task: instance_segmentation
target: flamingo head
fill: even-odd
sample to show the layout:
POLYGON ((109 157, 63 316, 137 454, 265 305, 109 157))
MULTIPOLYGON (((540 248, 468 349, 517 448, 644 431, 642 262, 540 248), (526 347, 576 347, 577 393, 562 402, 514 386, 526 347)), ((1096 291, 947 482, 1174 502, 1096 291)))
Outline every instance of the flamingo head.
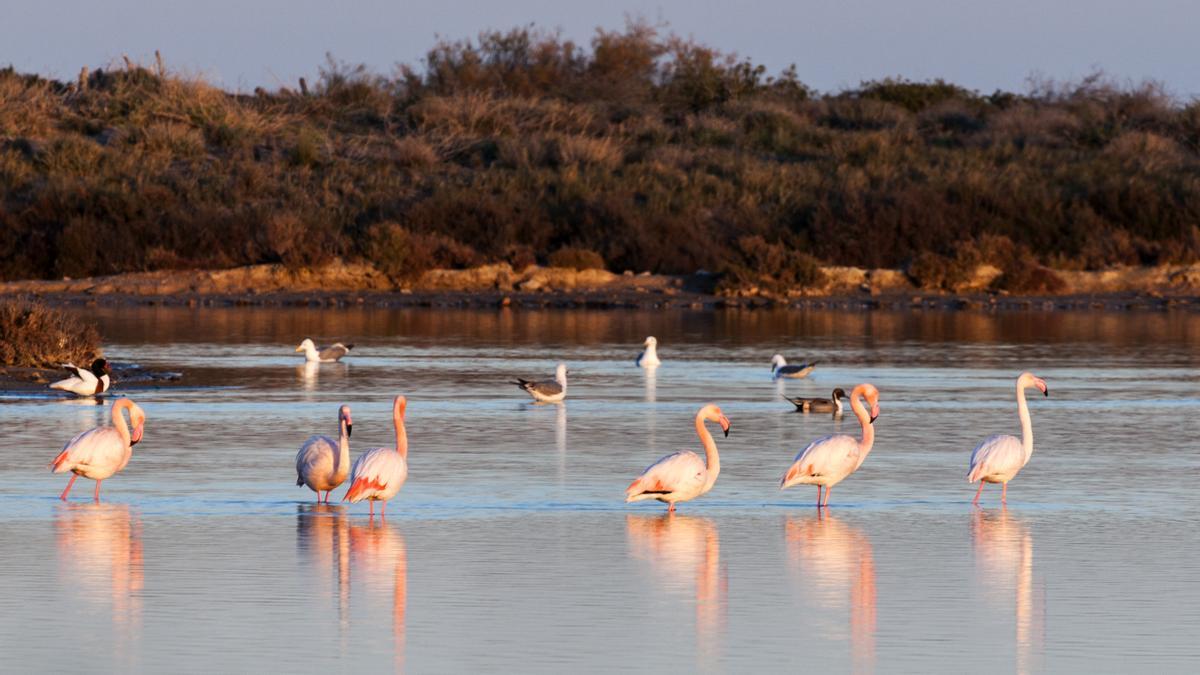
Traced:
POLYGON ((407 400, 405 396, 399 395, 394 398, 394 416, 399 419, 403 419, 405 415, 406 411, 407 400))
POLYGON ((1021 388, 1034 387, 1041 391, 1045 397, 1048 397, 1048 386, 1044 380, 1027 371, 1021 374, 1018 379, 1018 383, 1021 388))
POLYGON ((879 397, 879 392, 874 385, 868 383, 864 383, 857 386, 850 397, 861 395, 865 400, 869 407, 870 413, 870 423, 873 424, 880 414, 880 409, 878 401, 879 397))
POLYGON ((784 357, 781 354, 777 354, 772 357, 771 365, 772 364, 771 370, 773 371, 780 367, 787 365, 784 357))
POLYGON ((342 405, 339 409, 339 424, 345 424, 345 432, 348 439, 352 434, 352 420, 350 407, 347 405, 342 405))
POLYGON ((656 346, 657 342, 656 337, 650 336, 645 339, 643 346, 648 348, 656 346))
POLYGON ((315 350, 315 345, 311 339, 305 338, 300 344, 294 351, 298 352, 311 350, 315 350))
POLYGON ((728 437, 730 430, 730 421, 722 412, 718 406, 714 404, 708 404, 700 411, 700 415, 705 421, 718 423, 722 429, 725 437, 728 437))
POLYGON ((144 425, 146 417, 144 412, 139 406, 131 403, 129 407, 130 413, 130 422, 133 427, 130 438, 130 446, 136 445, 143 439, 144 431, 144 425))

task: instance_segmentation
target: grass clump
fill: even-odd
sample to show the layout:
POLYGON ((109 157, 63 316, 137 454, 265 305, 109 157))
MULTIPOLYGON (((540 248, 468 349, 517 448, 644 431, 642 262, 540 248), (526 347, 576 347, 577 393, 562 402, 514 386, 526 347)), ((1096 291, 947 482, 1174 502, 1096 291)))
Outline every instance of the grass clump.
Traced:
POLYGON ((99 334, 93 326, 81 323, 59 310, 51 308, 37 301, 24 298, 0 299, 0 366, 57 368, 61 364, 71 362, 86 367, 101 354, 99 334))

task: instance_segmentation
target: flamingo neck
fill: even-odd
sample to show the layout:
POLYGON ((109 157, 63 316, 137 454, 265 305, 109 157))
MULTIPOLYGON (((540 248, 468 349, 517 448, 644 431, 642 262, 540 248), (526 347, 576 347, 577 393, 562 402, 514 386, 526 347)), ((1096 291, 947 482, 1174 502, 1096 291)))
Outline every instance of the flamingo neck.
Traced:
POLYGON ((698 414, 695 419, 696 430, 704 448, 705 454, 707 473, 707 477, 705 487, 705 492, 714 484, 720 471, 720 462, 717 447, 713 437, 706 427, 704 418, 702 414, 698 414))
POLYGON ((859 445, 859 454, 858 465, 860 466, 872 449, 874 440, 874 429, 870 419, 870 414, 861 400, 863 395, 861 387, 856 387, 850 396, 850 402, 851 408, 861 425, 862 429, 862 435, 859 445))
POLYGON ((1018 383, 1017 388, 1017 393, 1018 413, 1021 424, 1022 432, 1022 447, 1024 459, 1023 463, 1027 463, 1031 456, 1033 449, 1033 436, 1031 420, 1025 393, 1025 387, 1023 383, 1018 383))
POLYGON ((349 438, 346 425, 344 421, 339 421, 340 430, 339 443, 339 455, 337 464, 337 468, 346 467, 349 463, 349 451, 350 447, 349 438))
POLYGON ((121 437, 126 447, 131 447, 131 433, 122 411, 130 408, 130 401, 127 399, 121 399, 114 404, 112 408, 112 415, 113 425, 116 429, 121 437))
POLYGON ((394 423, 396 436, 395 441, 396 451, 405 459, 407 459, 408 447, 408 442, 403 417, 398 409, 394 413, 394 423))

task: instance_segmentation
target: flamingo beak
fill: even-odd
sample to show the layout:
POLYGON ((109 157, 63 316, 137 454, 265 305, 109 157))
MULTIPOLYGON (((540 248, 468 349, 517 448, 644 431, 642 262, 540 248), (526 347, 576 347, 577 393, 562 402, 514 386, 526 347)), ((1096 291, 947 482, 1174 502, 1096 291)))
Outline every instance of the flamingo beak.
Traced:
POLYGON ((877 402, 873 404, 871 412, 870 423, 874 424, 880 413, 879 405, 877 402))
POLYGON ((1045 397, 1049 396, 1048 390, 1048 386, 1046 385, 1045 381, 1041 380, 1037 380, 1036 384, 1037 384, 1038 388, 1042 391, 1045 397))
POLYGON ((346 434, 348 438, 352 436, 352 420, 348 415, 345 419, 346 425, 346 434))
POLYGON ((718 421, 724 433, 724 437, 728 437, 730 430, 730 423, 728 419, 723 415, 721 415, 718 421))
POLYGON ((143 437, 144 429, 144 424, 138 424, 134 429, 131 435, 131 439, 130 446, 135 445, 141 441, 143 437))

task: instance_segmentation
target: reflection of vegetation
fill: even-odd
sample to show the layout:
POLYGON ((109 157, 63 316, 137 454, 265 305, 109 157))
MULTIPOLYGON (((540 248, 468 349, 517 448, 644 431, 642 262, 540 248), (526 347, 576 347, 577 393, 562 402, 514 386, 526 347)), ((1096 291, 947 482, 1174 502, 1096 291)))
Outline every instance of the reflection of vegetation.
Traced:
POLYGON ((0 299, 0 365, 30 367, 57 367, 61 364, 72 362, 86 368, 99 353, 100 336, 93 326, 81 323, 58 310, 47 307, 39 302, 25 299, 0 299))
POLYGON ((995 283, 1016 290, 1053 290, 1058 279, 1050 269, 1192 261, 1200 257, 1200 103, 1176 104, 1156 86, 1117 87, 1096 76, 1068 86, 1041 83, 1025 94, 982 95, 942 81, 878 80, 844 92, 818 94, 801 83, 794 67, 772 78, 760 66, 634 22, 622 31, 598 31, 587 47, 532 28, 484 33, 475 41, 441 42, 428 52, 422 68, 401 67, 393 78, 330 61, 313 87, 236 96, 195 80, 137 67, 97 71, 70 84, 0 70, 0 278, 74 276, 158 268, 219 267, 260 262, 311 265, 339 256, 373 261, 394 277, 437 267, 506 260, 523 265, 580 250, 567 264, 665 272, 726 271, 726 288, 818 284, 814 261, 872 267, 904 267, 923 286, 951 288, 970 275, 972 262, 989 262, 1004 271, 995 283))

